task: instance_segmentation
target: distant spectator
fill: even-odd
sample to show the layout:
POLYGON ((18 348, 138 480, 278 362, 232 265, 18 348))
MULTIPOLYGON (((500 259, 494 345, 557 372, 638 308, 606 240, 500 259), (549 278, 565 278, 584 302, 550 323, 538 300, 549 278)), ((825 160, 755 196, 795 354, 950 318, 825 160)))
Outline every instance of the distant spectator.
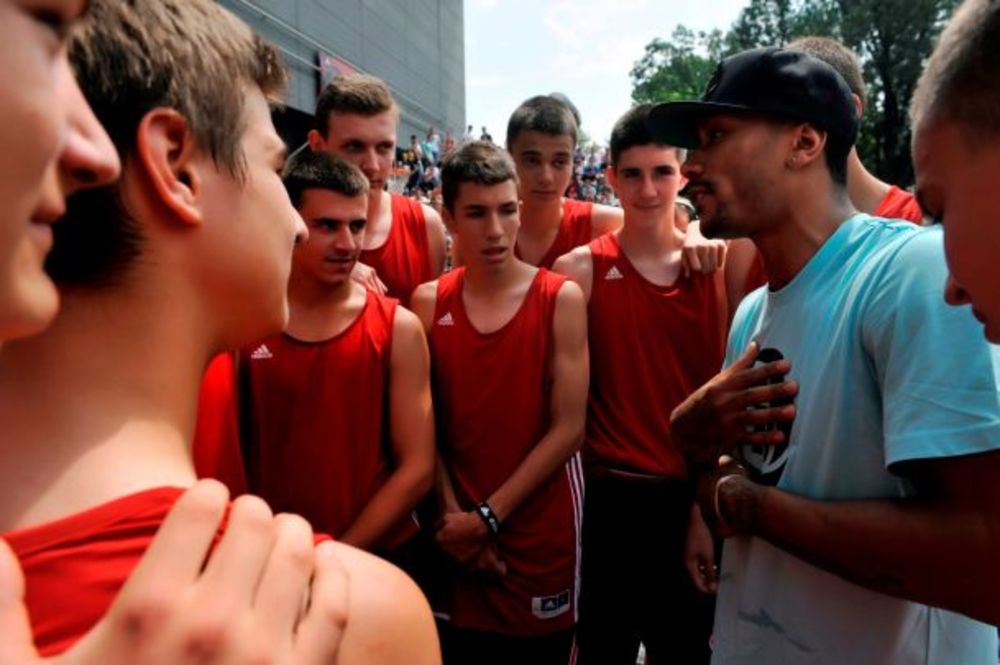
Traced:
POLYGON ((430 149, 432 161, 436 163, 441 159, 441 155, 442 143, 440 134, 439 134, 432 125, 428 130, 425 143, 430 149))
POLYGON ((483 125, 480 140, 483 141, 493 142, 492 136, 488 133, 487 128, 483 125))
POLYGON ((475 140, 473 125, 469 124, 462 138, 463 142, 467 142, 475 140))

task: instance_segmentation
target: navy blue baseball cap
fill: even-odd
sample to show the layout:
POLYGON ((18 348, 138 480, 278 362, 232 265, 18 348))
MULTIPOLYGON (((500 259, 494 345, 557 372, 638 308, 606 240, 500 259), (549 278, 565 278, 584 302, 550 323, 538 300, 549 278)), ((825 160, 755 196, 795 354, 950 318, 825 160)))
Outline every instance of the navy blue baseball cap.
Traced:
POLYGON ((810 123, 825 131, 840 144, 853 145, 857 137, 859 120, 848 85, 836 71, 826 63, 803 52, 775 47, 768 47, 745 51, 725 59, 719 64, 700 101, 684 101, 659 104, 651 112, 649 122, 652 134, 665 144, 683 148, 699 148, 697 130, 698 122, 709 116, 721 113, 757 113, 781 119, 810 123))

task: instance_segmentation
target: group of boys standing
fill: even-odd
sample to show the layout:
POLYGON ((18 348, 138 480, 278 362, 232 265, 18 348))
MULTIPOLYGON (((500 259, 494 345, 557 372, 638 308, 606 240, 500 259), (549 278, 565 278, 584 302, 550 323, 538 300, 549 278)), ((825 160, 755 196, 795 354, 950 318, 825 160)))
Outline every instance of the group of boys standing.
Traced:
MULTIPOLYGON (((460 267, 441 275, 441 219, 425 207, 384 191, 399 113, 384 82, 353 74, 335 79, 320 97, 310 147, 287 165, 283 180, 310 233, 295 249, 288 293, 290 316, 285 332, 250 345, 207 379, 195 449, 203 475, 239 480, 230 489, 258 493, 276 509, 306 515, 315 529, 392 560, 423 583, 439 616, 446 662, 567 663, 576 642, 579 662, 634 660, 642 637, 652 655, 659 635, 667 652, 707 660, 711 605, 700 603, 680 561, 693 495, 683 460, 668 444, 670 410, 717 371, 722 359, 726 310, 722 273, 683 275, 682 235, 672 222, 683 151, 657 143, 647 128, 648 105, 627 113, 612 134, 613 179, 625 203, 624 210, 565 199, 578 128, 571 108, 554 96, 531 97, 512 114, 506 137, 510 154, 487 142, 470 142, 446 156, 443 166, 443 213, 460 267), (433 485, 435 490, 421 522, 449 563, 427 552, 429 538, 418 536, 414 511, 433 485), (367 289, 352 278, 358 261, 370 265, 389 293, 367 289), (677 598, 670 611, 676 630, 665 636, 652 598, 677 598), (661 505, 666 528, 634 531, 643 511, 661 505), (671 345, 661 344, 661 331, 673 329, 671 345), (592 630, 575 630, 581 588, 580 622, 592 630)), ((713 254, 725 246, 706 242, 713 254)))
MULTIPOLYGON (((76 23, 69 51, 84 99, 72 81, 53 17, 11 0, 2 6, 25 51, 55 71, 50 97, 11 119, 45 118, 46 160, 21 166, 36 177, 9 192, 32 226, 59 221, 43 275, 46 246, 25 231, 27 258, 13 259, 2 302, 4 338, 27 337, 0 350, 0 420, 5 425, 2 528, 24 574, 25 596, 13 561, 0 560, 0 662, 30 662, 35 648, 77 662, 438 662, 428 605, 409 579, 357 547, 390 559, 422 583, 439 617, 444 660, 459 663, 631 663, 642 641, 650 663, 707 661, 723 662, 995 662, 996 638, 998 608, 993 566, 1000 514, 995 478, 1000 416, 993 356, 967 311, 946 308, 938 293, 947 276, 941 232, 858 213, 876 207, 913 212, 912 198, 867 174, 854 151, 861 97, 828 40, 745 52, 722 62, 701 101, 630 109, 611 132, 609 177, 621 210, 566 200, 578 125, 572 109, 554 95, 530 98, 510 116, 506 152, 488 142, 466 142, 443 160, 443 214, 384 191, 395 149, 398 110, 384 82, 364 76, 339 77, 320 97, 310 149, 286 161, 267 109, 284 82, 275 51, 211 1, 93 2, 87 11, 56 1, 64 27, 76 23), (685 234, 674 225, 675 198, 684 178, 703 221, 685 234), (232 502, 217 483, 194 481, 196 468, 249 495, 232 502), (442 275, 448 227, 459 267, 442 275), (719 572, 710 527, 728 540, 719 572), (739 271, 721 267, 727 251, 743 254, 739 271), (449 564, 430 565, 429 535, 449 564), (720 589, 714 625, 708 595, 720 589)), ((929 65, 913 105, 920 200, 930 216, 955 215, 950 302, 973 302, 993 341, 1000 316, 987 250, 1000 234, 978 220, 989 215, 985 175, 953 182, 951 171, 994 165, 998 153, 970 145, 970 132, 996 132, 994 95, 984 93, 1000 11, 987 0, 967 0, 929 65)))

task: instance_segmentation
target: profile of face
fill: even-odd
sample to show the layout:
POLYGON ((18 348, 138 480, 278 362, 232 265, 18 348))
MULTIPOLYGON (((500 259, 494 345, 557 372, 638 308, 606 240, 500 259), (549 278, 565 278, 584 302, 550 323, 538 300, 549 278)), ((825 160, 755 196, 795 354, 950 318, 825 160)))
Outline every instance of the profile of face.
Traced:
POLYGON ((975 135, 951 121, 938 120, 920 123, 915 132, 913 153, 918 197, 927 215, 942 223, 949 276, 945 291, 946 301, 955 306, 970 304, 974 314, 984 325, 986 338, 995 343, 1000 343, 1000 211, 996 204, 996 177, 1000 170, 1000 137, 975 135))
POLYGON ((774 222, 774 201, 780 197, 780 174, 788 157, 786 145, 790 142, 781 140, 782 126, 757 117, 734 115, 713 115, 702 120, 698 127, 699 147, 690 153, 680 172, 689 181, 686 192, 698 211, 702 233, 709 238, 733 238, 751 236, 774 222))
POLYGON ((608 173, 610 183, 614 189, 625 212, 625 222, 646 220, 656 221, 673 212, 678 190, 681 182, 680 167, 676 149, 653 144, 629 147, 621 153, 616 164, 608 173))
POLYGON ((519 192, 522 199, 527 203, 541 204, 550 203, 562 197, 569 185, 573 174, 573 139, 568 135, 554 135, 526 129, 516 135, 509 149, 514 160, 519 182, 519 192))
POLYGON ((86 5, 82 0, 0 0, 0 101, 0 197, 5 202, 0 217, 0 340, 37 333, 51 321, 58 309, 58 292, 42 267, 52 243, 51 225, 64 213, 66 196, 81 188, 109 183, 118 176, 120 165, 112 143, 86 103, 73 76, 66 55, 66 36, 86 5))
POLYGON ((501 267, 513 259, 513 253, 520 224, 517 186, 513 179, 493 185, 484 185, 473 182, 461 183, 452 211, 444 210, 444 220, 461 248, 461 254, 466 265, 477 264, 488 269, 501 267))
POLYGON ((309 231, 308 239, 296 246, 293 256, 293 278, 302 277, 327 286, 340 286, 349 283, 351 273, 359 256, 367 219, 368 199, 365 195, 350 196, 324 189, 308 189, 303 192, 298 211, 309 231))
POLYGON ((329 116, 326 136, 321 136, 315 129, 309 134, 310 147, 318 151, 325 151, 343 158, 358 166, 370 182, 371 195, 377 195, 383 190, 391 175, 393 161, 395 157, 397 116, 392 110, 370 116, 353 113, 332 112, 329 116))
POLYGON ((241 145, 245 160, 245 177, 241 179, 215 164, 207 154, 201 157, 200 177, 202 192, 201 212, 204 222, 199 245, 202 258, 198 279, 203 288, 219 295, 218 310, 224 321, 223 342, 229 348, 240 346, 280 331, 287 322, 288 308, 286 295, 294 245, 307 239, 308 232, 301 218, 292 205, 280 175, 287 149, 273 126, 268 102, 260 89, 247 89, 244 108, 246 119, 241 145))

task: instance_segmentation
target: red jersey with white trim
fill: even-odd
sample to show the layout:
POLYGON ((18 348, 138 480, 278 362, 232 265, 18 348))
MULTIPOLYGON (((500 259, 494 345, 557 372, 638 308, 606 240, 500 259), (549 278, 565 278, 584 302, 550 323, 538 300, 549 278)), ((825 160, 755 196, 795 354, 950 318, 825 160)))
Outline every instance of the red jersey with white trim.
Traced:
POLYGON ((379 247, 362 251, 358 261, 375 269, 379 277, 386 285, 388 295, 406 304, 417 286, 434 278, 429 251, 427 224, 422 206, 418 201, 392 193, 391 198, 391 212, 392 224, 386 241, 379 247))
MULTIPOLYGON (((472 327, 461 299, 465 269, 459 268, 439 278, 434 323, 429 336, 440 447, 463 508, 472 509, 502 485, 549 430, 552 379, 553 321, 557 295, 566 278, 539 268, 524 301, 510 322, 499 330, 485 334, 472 327)), ((548 480, 504 521, 497 537, 498 550, 509 571, 501 581, 487 581, 464 576, 457 580, 450 610, 453 625, 511 635, 537 635, 568 629, 575 624, 579 513, 582 483, 577 456, 548 480)))
MULTIPOLYGON (((41 656, 50 657, 66 651, 95 626, 109 610, 115 598, 145 553, 168 513, 185 490, 174 487, 158 487, 125 496, 51 522, 2 534, 19 560, 25 578, 25 600, 36 646, 41 656)), ((329 539, 328 535, 314 534, 314 545, 329 539)), ((226 527, 223 519, 216 541, 226 527)))
POLYGON ((133 494, 48 523, 7 533, 2 535, 19 559, 26 583, 25 601, 32 627, 35 644, 42 656, 52 656, 64 652, 88 632, 107 612, 114 598, 148 547, 157 530, 183 490, 178 488, 162 487, 133 494))
POLYGON ((923 220, 923 212, 914 194, 893 185, 873 212, 872 216, 890 219, 901 219, 920 224, 923 220))
POLYGON ((590 467, 610 468, 659 476, 681 478, 687 475, 684 460, 672 442, 669 425, 671 411, 691 393, 715 375, 722 366, 725 347, 724 323, 721 319, 719 287, 715 276, 695 272, 689 277, 679 276, 673 285, 664 287, 652 283, 639 273, 622 250, 615 234, 606 234, 589 243, 593 264, 593 282, 588 308, 588 322, 591 374, 584 461, 590 467))
MULTIPOLYGON (((388 405, 393 324, 398 301, 367 291, 365 305, 355 320, 337 336, 323 342, 302 342, 282 333, 243 351, 240 360, 247 384, 245 404, 249 453, 248 472, 251 490, 266 500, 275 512, 291 512, 305 516, 315 530, 341 537, 385 482, 392 470, 388 405)), ((408 516, 377 545, 377 549, 392 549, 418 530, 412 516, 408 516)))
POLYGON ((236 397, 237 391, 235 380, 235 359, 232 353, 223 353, 215 357, 207 368, 200 387, 198 416, 192 452, 196 471, 199 478, 213 478, 225 484, 233 497, 247 493, 247 483, 239 435, 239 421, 236 397))
MULTIPOLYGON (((539 267, 550 269, 558 258, 576 248, 588 244, 593 238, 593 225, 592 221, 593 203, 563 198, 563 212, 558 231, 550 247, 538 263, 539 267)), ((520 255, 515 244, 515 254, 520 259, 520 255)))

